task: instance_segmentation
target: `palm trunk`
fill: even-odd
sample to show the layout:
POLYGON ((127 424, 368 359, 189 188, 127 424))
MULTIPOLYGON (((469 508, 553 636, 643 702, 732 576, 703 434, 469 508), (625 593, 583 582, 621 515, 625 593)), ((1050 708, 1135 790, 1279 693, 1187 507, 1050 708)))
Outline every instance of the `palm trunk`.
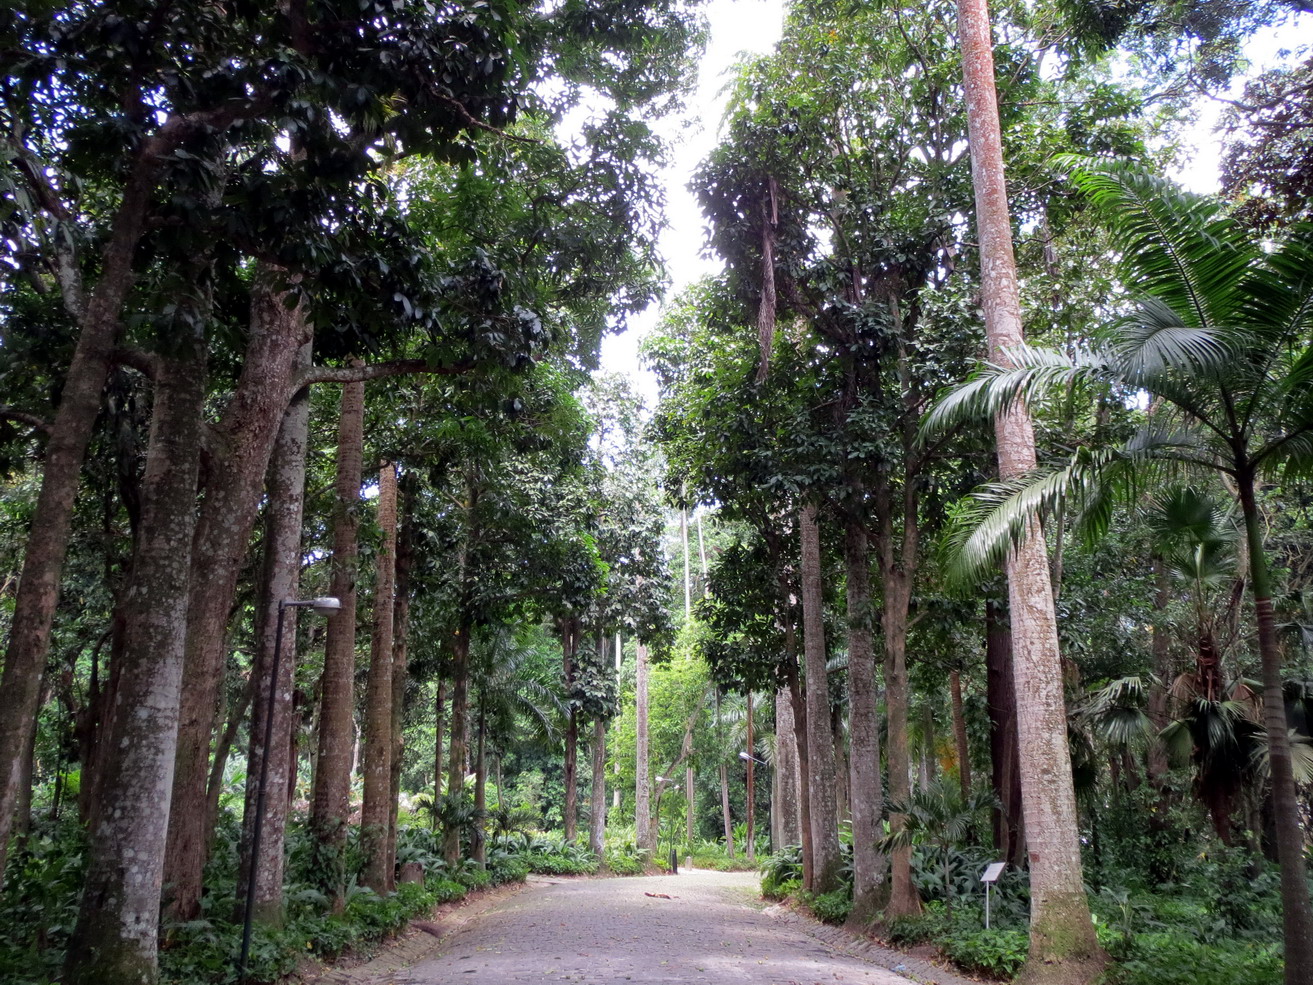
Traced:
MULTIPOLYGON (((134 557, 118 701, 123 712, 115 717, 107 762, 101 781, 97 824, 91 834, 79 916, 69 942, 63 980, 71 985, 134 985, 155 980, 163 860, 172 786, 187 617, 187 605, 206 380, 204 340, 187 340, 180 355, 160 361, 143 490, 141 534, 134 557)), ((202 809, 203 799, 185 807, 202 809)))
MULTIPOLYGON (((1096 940, 1084 888, 1052 589, 1042 532, 1034 528, 1023 544, 1009 553, 1007 562, 1024 813, 1029 850, 1032 893, 1030 951, 1021 979, 1028 983, 1051 982, 1076 985, 1095 979, 1102 971, 1107 959, 1096 940)), ((1024 342, 1008 209, 989 22, 985 0, 958 0, 959 23, 982 274, 981 296, 992 360, 1007 363, 1007 350, 1024 342)), ((1001 478, 1007 480, 1034 468, 1036 461, 1033 428, 1026 408, 1018 405, 995 420, 1001 478)))
POLYGON ((364 401, 364 384, 359 382, 343 384, 339 422, 333 527, 332 594, 340 600, 341 608, 329 621, 321 683, 318 745, 310 821, 311 833, 317 844, 321 887, 332 899, 334 912, 342 911, 346 878, 345 859, 354 732, 354 694, 357 560, 358 554, 356 509, 361 487, 364 401))
POLYGON ((636 648, 636 762, 635 817, 636 841, 638 849, 654 856, 656 847, 652 826, 650 779, 648 720, 649 712, 648 678, 649 674, 647 646, 640 641, 636 648))
MULTIPOLYGON (((284 918, 283 897, 284 845, 291 786, 295 772, 293 698, 296 662, 296 609, 286 610, 277 681, 270 681, 280 601, 298 598, 310 401, 308 388, 299 391, 282 417, 267 481, 268 504, 263 587, 255 666, 252 671, 258 680, 251 721, 243 827, 239 869, 238 898, 245 898, 249 874, 254 867, 254 918, 259 922, 280 925, 284 918), (271 751, 267 769, 266 807, 261 830, 260 857, 251 859, 258 782, 266 753, 263 746, 271 685, 274 693, 271 751)), ((308 342, 298 354, 297 366, 308 366, 312 354, 308 342)))
POLYGON ((885 860, 876 846, 883 807, 883 789, 880 771, 880 747, 870 591, 870 561, 866 529, 859 523, 850 519, 845 529, 845 558, 847 574, 847 591, 850 758, 853 849, 853 906, 849 916, 850 926, 861 928, 870 923, 879 908, 884 887, 885 860))
POLYGON ((820 564, 820 545, 816 506, 809 504, 802 508, 800 519, 802 597, 806 672, 807 740, 807 763, 809 775, 809 801, 813 859, 813 875, 811 891, 819 895, 835 890, 839 884, 841 860, 839 847, 832 732, 830 726, 830 704, 827 679, 820 564))
POLYGON ((1258 633, 1263 685, 1264 719, 1267 733, 1276 846, 1281 879, 1285 975, 1285 985, 1310 985, 1313 981, 1313 908, 1310 904, 1305 849, 1283 691, 1281 653, 1277 639, 1269 576, 1263 542, 1263 525, 1256 502, 1254 475, 1245 467, 1237 470, 1237 483, 1245 524, 1258 633))
POLYGON ((364 721, 365 739, 363 797, 360 839, 364 858, 363 883, 381 895, 391 891, 394 865, 388 854, 392 783, 394 667, 393 628, 397 541, 397 476, 395 463, 384 463, 380 470, 377 521, 383 538, 377 555, 373 613, 373 629, 364 721))

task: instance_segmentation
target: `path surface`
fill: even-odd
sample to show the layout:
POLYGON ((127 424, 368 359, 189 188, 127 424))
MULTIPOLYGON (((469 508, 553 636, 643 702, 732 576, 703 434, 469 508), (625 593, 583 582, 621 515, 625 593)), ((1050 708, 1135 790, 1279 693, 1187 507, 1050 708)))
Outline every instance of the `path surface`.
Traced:
MULTIPOLYGON (((575 982, 590 985, 682 983, 777 985, 909 985, 909 979, 853 954, 841 953, 808 932, 806 921, 774 918, 761 910, 758 874, 686 871, 678 876, 537 882, 474 917, 409 967, 392 969, 380 982, 398 985, 450 985, 575 982), (667 894, 670 900, 648 894, 667 894)), ((935 975, 916 974, 920 982, 960 981, 926 966, 935 975)))

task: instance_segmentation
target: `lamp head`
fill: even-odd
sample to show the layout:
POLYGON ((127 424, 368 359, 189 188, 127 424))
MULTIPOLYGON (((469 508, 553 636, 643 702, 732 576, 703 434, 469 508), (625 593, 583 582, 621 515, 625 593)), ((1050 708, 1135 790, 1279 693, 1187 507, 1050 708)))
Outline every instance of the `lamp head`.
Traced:
POLYGON ((309 607, 319 615, 324 616, 332 615, 341 609, 341 603, 339 599, 335 597, 318 597, 310 600, 309 607))
POLYGON ((741 760, 746 761, 750 760, 752 757, 745 751, 739 751, 738 756, 741 760))

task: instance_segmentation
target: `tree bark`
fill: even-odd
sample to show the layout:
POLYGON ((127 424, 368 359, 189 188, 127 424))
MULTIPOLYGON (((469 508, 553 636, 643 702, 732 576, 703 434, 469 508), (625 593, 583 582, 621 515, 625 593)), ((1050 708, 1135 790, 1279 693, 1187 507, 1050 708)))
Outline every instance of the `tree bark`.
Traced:
POLYGON ((486 694, 480 699, 476 733, 475 782, 474 802, 475 816, 475 827, 473 851, 473 857, 479 869, 486 869, 486 837, 485 832, 486 816, 486 694))
POLYGON ((31 520, 0 684, 0 879, 3 873, 20 781, 21 761, 37 719, 41 678, 45 667, 63 566, 68 548, 81 467, 100 407, 125 300, 134 282, 133 265, 136 248, 143 233, 162 160, 183 135, 174 120, 141 146, 129 175, 102 254, 101 278, 83 307, 81 278, 65 288, 65 306, 77 317, 79 333, 45 446, 41 486, 31 520))
POLYGON ((635 817, 636 841, 639 851, 648 853, 649 861, 655 853, 656 845, 653 837, 651 809, 648 720, 649 712, 649 683, 648 652, 645 643, 639 642, 636 648, 636 762, 635 817))
POLYGON ((393 629, 397 542, 397 475, 395 463, 387 462, 380 467, 377 518, 382 538, 376 561, 371 652, 366 698, 363 800, 361 822, 361 850, 364 857, 363 883, 381 895, 391 891, 394 865, 388 854, 388 840, 391 812, 393 733, 393 629))
POLYGON ((1267 734, 1275 840, 1280 871, 1286 985, 1310 985, 1313 981, 1313 908, 1310 904, 1305 849, 1283 691, 1281 650, 1277 638, 1269 575, 1263 541, 1263 523, 1255 499, 1255 477, 1248 468, 1240 468, 1236 478, 1245 526, 1259 642, 1263 687, 1263 713, 1267 734))
MULTIPOLYGON (((115 716, 95 829, 91 833, 80 911, 68 948, 63 980, 71 985, 112 985, 154 982, 157 972, 157 948, 164 851, 172 785, 187 616, 187 604, 201 439, 200 428, 206 386, 204 341, 198 329, 196 338, 184 340, 179 354, 162 360, 157 382, 143 486, 142 523, 127 599, 125 643, 117 698, 123 713, 115 716)), ((202 808, 203 798, 188 807, 202 808)))
MULTIPOLYGON (((288 400, 288 384, 298 352, 309 337, 303 306, 288 307, 280 270, 261 265, 251 292, 250 334, 241 375, 218 428, 224 438, 221 458, 208 469, 192 554, 197 570, 193 571, 173 799, 177 803, 197 803, 202 799, 215 722, 218 689, 223 680, 226 630, 241 568, 249 547, 270 458, 288 400)), ((210 835, 201 812, 180 811, 170 818, 165 878, 172 891, 171 916, 191 920, 199 913, 202 877, 210 835)))
POLYGON ((845 532, 845 559, 847 574, 848 670, 852 831, 853 835, 853 904, 848 920, 850 927, 863 928, 873 920, 883 900, 886 860, 877 848, 880 820, 883 813, 883 788, 880 771, 880 748, 870 583, 870 559, 866 530, 858 521, 848 520, 845 532))
POLYGON ((433 795, 434 799, 433 826, 437 828, 438 811, 443 795, 443 776, 447 764, 444 728, 444 718, 446 695, 446 680, 438 679, 434 706, 435 714, 435 732, 434 788, 433 795))
POLYGON ((686 803, 686 842, 687 849, 691 853, 695 837, 696 818, 695 807, 695 779, 694 772, 691 766, 686 766, 685 771, 685 782, 684 786, 686 803))
MULTIPOLYGON (((283 888, 285 834, 295 767, 295 721, 293 701, 297 647, 296 608, 286 610, 277 681, 271 681, 280 601, 298 599, 310 402, 309 389, 302 389, 295 395, 282 417, 268 473, 264 572, 255 664, 252 671, 258 682, 252 711, 237 896, 244 900, 251 871, 255 871, 253 915, 261 923, 281 925, 284 919, 283 888), (267 773, 266 807, 261 830, 260 858, 251 858, 258 779, 263 771, 264 743, 271 685, 274 693, 272 732, 267 773)), ((310 365, 311 347, 307 341, 297 354, 296 366, 310 365)))
POLYGON ((755 750, 753 728, 753 695, 750 689, 746 694, 747 707, 746 732, 748 759, 746 765, 747 769, 746 838, 746 857, 749 862, 755 862, 755 834, 754 830, 755 814, 755 780, 754 771, 756 754, 755 750))
MULTIPOLYGON (((1029 852, 1032 898, 1029 958, 1019 981, 1079 985, 1099 976, 1108 960, 1096 940, 1084 889, 1054 605, 1043 536, 1036 524, 1023 544, 1009 553, 1007 562, 1024 813, 1029 852)), ((985 0, 958 0, 958 11, 982 276, 981 296, 992 361, 1008 364, 1007 350, 1023 343, 1020 301, 1013 255, 988 14, 985 0)), ((1006 481, 1036 467, 1034 432, 1027 409, 1019 405, 995 419, 1000 475, 1006 481)))
POLYGON ((778 805, 778 818, 779 828, 776 838, 776 850, 789 845, 801 844, 798 750, 792 703, 787 687, 781 687, 775 693, 775 757, 774 761, 775 799, 778 805))
POLYGON ((1008 863, 1015 866, 1021 863, 1025 850, 1023 830, 1015 693, 1013 683, 1011 635, 996 603, 987 601, 985 605, 987 691, 987 708, 990 721, 991 781, 998 804, 994 812, 994 845, 1008 863))
MULTIPOLYGON (((569 705, 567 724, 565 735, 564 772, 565 801, 563 823, 566 843, 573 844, 577 836, 578 788, 577 769, 578 741, 578 711, 572 700, 569 705)), ((573 691, 575 663, 579 639, 578 621, 572 618, 566 618, 562 625, 563 669, 567 692, 573 691)))
MULTIPOLYGON (((451 731, 446 798, 453 803, 462 798, 466 773, 469 665, 470 625, 466 622, 460 626, 452 643, 451 731)), ((461 850, 461 832, 458 824, 452 824, 446 830, 444 848, 445 860, 451 865, 459 862, 461 850)))
POLYGON ((393 620, 392 723, 391 728, 392 744, 387 856, 395 867, 399 808, 400 783, 404 753, 404 723, 405 699, 408 671, 408 636, 410 580, 414 562, 415 543, 414 518, 415 501, 414 484, 408 479, 400 492, 400 528, 397 550, 395 596, 393 620))
MULTIPOLYGON (((723 825, 726 850, 729 858, 734 858, 735 854, 732 819, 730 805, 728 778, 728 766, 722 761, 718 769, 719 776, 723 825)), ((715 720, 718 743, 723 744, 723 737, 721 733, 721 690, 717 688, 715 694, 715 720)))
POLYGON ((333 526, 332 592, 342 606, 329 620, 321 682, 318 748, 309 828, 319 851, 318 875, 336 913, 343 908, 346 877, 345 859, 354 732, 354 684, 357 593, 358 525, 357 512, 361 489, 364 401, 364 383, 343 384, 340 407, 333 526))
POLYGON ((600 859, 604 858, 605 846, 606 814, 605 768, 606 762, 606 722, 598 716, 593 722, 592 757, 592 767, 593 771, 591 799, 590 833, 589 848, 600 859))
POLYGON ((830 726, 830 705, 827 677, 820 564, 820 545, 816 506, 809 504, 802 508, 800 519, 801 567, 805 661, 806 669, 807 764, 809 775, 809 800, 813 861, 813 875, 811 891, 819 895, 833 891, 839 886, 841 860, 838 836, 833 739, 830 726))

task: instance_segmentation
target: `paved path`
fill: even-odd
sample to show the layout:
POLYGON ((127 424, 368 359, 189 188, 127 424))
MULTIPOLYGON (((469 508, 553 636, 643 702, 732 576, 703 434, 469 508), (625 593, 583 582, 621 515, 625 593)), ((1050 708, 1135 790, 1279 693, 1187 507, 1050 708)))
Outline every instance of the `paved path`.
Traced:
MULTIPOLYGON (((909 985, 909 979, 854 954, 841 953, 808 932, 808 922, 793 919, 778 920, 761 911, 757 874, 686 871, 678 876, 537 882, 469 920, 409 967, 392 969, 379 981, 399 985, 488 985, 573 982, 588 985, 679 983, 778 985, 909 985)), ((916 974, 921 982, 959 981, 952 976, 916 974)))

